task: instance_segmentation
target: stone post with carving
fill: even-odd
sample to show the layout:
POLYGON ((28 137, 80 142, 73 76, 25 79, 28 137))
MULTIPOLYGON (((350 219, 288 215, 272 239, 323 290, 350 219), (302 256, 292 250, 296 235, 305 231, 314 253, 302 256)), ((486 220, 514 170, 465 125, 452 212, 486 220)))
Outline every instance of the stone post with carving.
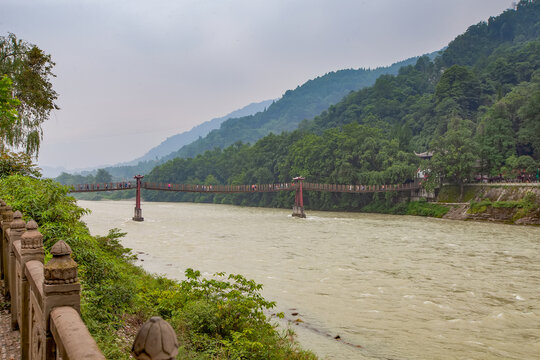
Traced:
POLYGON ((175 358, 178 353, 178 347, 179 347, 176 335, 170 324, 157 315, 145 322, 137 334, 132 347, 132 352, 137 360, 171 360, 175 358))
POLYGON ((4 296, 7 296, 9 293, 9 243, 9 237, 7 233, 9 231, 11 223, 13 220, 13 214, 11 206, 7 205, 3 209, 1 225, 3 235, 2 244, 3 250, 3 254, 2 264, 4 276, 4 296))
POLYGON ((51 334, 50 323, 50 314, 54 307, 68 306, 73 308, 80 313, 80 285, 77 275, 77 264, 71 257, 72 251, 68 244, 61 240, 51 247, 51 253, 54 257, 44 266, 44 277, 43 292, 44 296, 43 303, 43 318, 44 322, 43 327, 45 334, 45 359, 55 358, 55 344, 51 334))
POLYGON ((14 243, 20 241, 22 235, 26 229, 26 224, 22 218, 22 214, 19 210, 12 214, 12 220, 9 231, 9 241, 8 245, 9 249, 8 270, 9 280, 9 289, 11 300, 11 326, 14 331, 18 328, 17 318, 18 314, 18 303, 19 305, 18 292, 17 270, 16 259, 14 249, 14 243))
POLYGON ((30 261, 38 261, 44 263, 43 235, 38 230, 38 225, 34 220, 30 220, 26 225, 26 230, 21 237, 21 269, 23 269, 20 281, 21 285, 20 296, 20 320, 22 325, 20 330, 21 334, 21 359, 30 359, 30 340, 29 325, 30 291, 28 279, 24 270, 26 264, 30 261))

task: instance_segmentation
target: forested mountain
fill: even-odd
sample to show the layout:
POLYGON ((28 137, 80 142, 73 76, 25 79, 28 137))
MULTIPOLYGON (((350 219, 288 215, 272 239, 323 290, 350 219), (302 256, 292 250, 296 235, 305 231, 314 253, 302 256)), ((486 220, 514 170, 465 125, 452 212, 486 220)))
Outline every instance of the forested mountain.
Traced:
MULTIPOLYGON (((472 27, 449 44, 442 54, 433 61, 426 57, 419 58, 415 64, 400 69, 397 75, 381 75, 373 86, 352 93, 311 120, 303 122, 298 130, 278 135, 269 134, 251 146, 237 143, 223 150, 214 149, 192 158, 176 158, 152 170, 145 180, 170 183, 245 184, 283 182, 300 175, 313 182, 352 184, 379 184, 411 181, 421 163, 412 151, 432 150, 436 153, 427 167, 431 172, 431 178, 461 183, 469 181, 479 174, 510 177, 525 173, 534 175, 540 164, 540 0, 519 2, 515 8, 472 27)), ((292 194, 203 195, 161 192, 146 192, 146 200, 200 201, 271 206, 290 206, 292 194)), ((320 193, 307 193, 306 202, 308 207, 322 209, 358 209, 373 205, 372 200, 391 204, 396 194, 360 195, 320 193)))
MULTIPOLYGON (((284 95, 262 112, 254 115, 230 119, 222 123, 220 128, 212 131, 205 138, 199 139, 164 158, 171 159, 177 157, 192 157, 217 147, 223 148, 239 141, 246 143, 253 143, 264 136, 272 132, 278 134, 284 131, 294 131, 303 119, 310 119, 341 99, 350 92, 373 84, 378 77, 384 74, 397 74, 400 68, 415 63, 418 58, 411 58, 386 67, 381 67, 374 69, 349 69, 332 72, 308 81, 295 89, 286 91, 284 95)), ((436 53, 426 55, 431 58, 435 57, 436 53)))

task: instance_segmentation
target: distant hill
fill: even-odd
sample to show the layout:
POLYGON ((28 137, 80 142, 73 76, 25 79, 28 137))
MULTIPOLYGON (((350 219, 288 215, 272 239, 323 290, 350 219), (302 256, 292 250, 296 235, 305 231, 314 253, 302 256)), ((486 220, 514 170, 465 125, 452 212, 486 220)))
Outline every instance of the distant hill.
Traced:
POLYGON ((68 170, 64 167, 58 167, 44 166, 39 167, 41 168, 42 176, 46 178, 54 178, 61 174, 61 173, 66 171, 68 170))
MULTIPOLYGON (((206 137, 201 138, 173 153, 166 156, 164 160, 172 159, 176 157, 193 157, 215 147, 224 148, 236 142, 253 143, 269 133, 279 134, 284 131, 294 131, 303 120, 312 118, 339 101, 350 92, 372 85, 379 76, 387 74, 397 74, 400 68, 413 64, 417 61, 418 57, 414 57, 394 64, 390 66, 373 69, 349 69, 332 72, 308 81, 295 89, 286 91, 282 98, 272 104, 264 111, 253 115, 229 119, 221 124, 221 128, 211 131, 206 137)), ((438 52, 426 55, 432 60, 438 52)))
POLYGON ((275 101, 273 100, 266 100, 258 103, 252 103, 238 110, 232 112, 222 117, 212 119, 194 127, 191 130, 174 135, 168 138, 158 145, 150 150, 143 156, 125 163, 118 164, 118 166, 135 165, 142 161, 157 160, 164 156, 176 151, 182 147, 196 140, 200 137, 204 137, 211 131, 219 128, 222 123, 228 119, 252 115, 263 111, 275 101))

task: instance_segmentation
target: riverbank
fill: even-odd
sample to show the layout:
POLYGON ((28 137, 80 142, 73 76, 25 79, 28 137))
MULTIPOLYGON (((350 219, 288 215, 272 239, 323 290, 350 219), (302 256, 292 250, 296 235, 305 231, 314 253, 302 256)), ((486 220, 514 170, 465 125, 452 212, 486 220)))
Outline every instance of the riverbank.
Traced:
POLYGON ((464 196, 462 202, 458 204, 459 194, 459 190, 457 186, 444 186, 440 191, 437 197, 437 204, 448 207, 448 212, 441 217, 446 219, 459 220, 463 220, 486 221, 520 225, 540 225, 540 186, 536 184, 475 184, 465 186, 464 191, 464 196))

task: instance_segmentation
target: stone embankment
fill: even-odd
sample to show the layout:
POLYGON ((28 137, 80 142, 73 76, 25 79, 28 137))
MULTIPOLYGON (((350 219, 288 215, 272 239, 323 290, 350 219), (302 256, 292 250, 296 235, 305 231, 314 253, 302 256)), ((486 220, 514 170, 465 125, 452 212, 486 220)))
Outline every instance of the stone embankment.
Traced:
POLYGON ((479 184, 477 185, 470 185, 465 187, 463 202, 459 203, 457 201, 458 195, 455 187, 448 186, 443 187, 438 197, 438 202, 449 206, 450 210, 443 218, 449 219, 464 220, 489 221, 522 225, 540 225, 540 184, 479 184))

